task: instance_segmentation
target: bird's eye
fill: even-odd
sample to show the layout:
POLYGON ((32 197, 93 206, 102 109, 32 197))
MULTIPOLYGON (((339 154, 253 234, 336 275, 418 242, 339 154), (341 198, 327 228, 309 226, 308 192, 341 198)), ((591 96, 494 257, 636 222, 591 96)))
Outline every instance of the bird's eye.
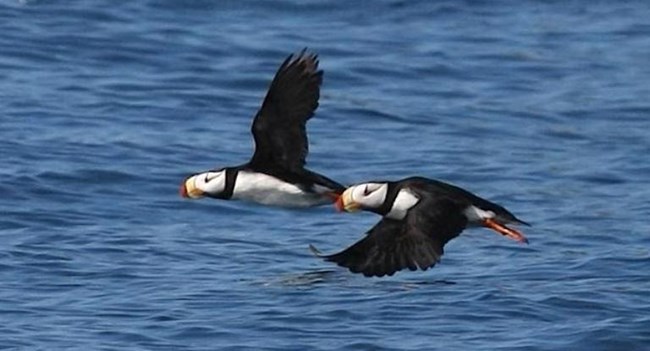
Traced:
POLYGON ((218 174, 218 173, 209 172, 205 174, 204 182, 207 183, 216 178, 217 178, 218 174))
POLYGON ((370 190, 369 192, 368 185, 366 185, 364 189, 364 196, 366 196, 370 194, 371 192, 370 190))

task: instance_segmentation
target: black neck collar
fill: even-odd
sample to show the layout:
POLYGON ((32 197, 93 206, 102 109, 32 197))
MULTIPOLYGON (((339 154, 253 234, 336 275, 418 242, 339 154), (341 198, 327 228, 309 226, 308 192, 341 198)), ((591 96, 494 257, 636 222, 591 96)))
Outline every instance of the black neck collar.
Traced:
POLYGON ((377 208, 372 211, 383 216, 389 213, 399 192, 399 189, 396 182, 386 182, 387 186, 386 197, 383 203, 377 208))
POLYGON ((223 191, 219 194, 214 197, 226 200, 231 199, 233 194, 236 180, 237 179, 238 171, 237 169, 229 168, 225 168, 226 175, 225 186, 223 191))

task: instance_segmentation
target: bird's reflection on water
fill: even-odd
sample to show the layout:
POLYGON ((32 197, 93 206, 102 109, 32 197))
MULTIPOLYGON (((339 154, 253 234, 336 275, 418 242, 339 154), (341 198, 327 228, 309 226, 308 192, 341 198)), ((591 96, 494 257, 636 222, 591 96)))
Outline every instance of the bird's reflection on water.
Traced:
POLYGON ((355 275, 341 269, 317 269, 303 272, 285 274, 280 276, 257 281, 256 283, 266 286, 309 287, 314 287, 323 284, 339 284, 341 287, 372 286, 380 287, 387 290, 397 289, 398 290, 409 290, 432 286, 451 285, 456 285, 457 282, 443 279, 421 280, 402 280, 374 278, 368 278, 355 275))

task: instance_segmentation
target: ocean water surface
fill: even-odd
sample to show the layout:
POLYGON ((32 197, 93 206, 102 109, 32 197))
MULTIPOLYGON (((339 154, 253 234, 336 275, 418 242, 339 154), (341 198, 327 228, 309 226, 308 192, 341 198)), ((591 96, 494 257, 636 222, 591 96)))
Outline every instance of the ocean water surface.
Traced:
POLYGON ((83 1, 2 0, 0 10, 0 350, 649 350, 650 338, 650 4, 643 1, 610 2, 406 1, 347 2, 333 1, 83 1), (531 245, 520 245, 483 229, 468 230, 448 245, 441 264, 425 272, 401 272, 389 278, 364 278, 315 258, 307 248, 312 243, 327 253, 337 251, 357 241, 378 218, 371 214, 339 214, 329 207, 289 210, 207 199, 192 202, 178 197, 179 182, 193 172, 246 162, 252 153, 251 121, 280 62, 305 46, 318 53, 325 72, 320 107, 308 126, 310 141, 309 167, 345 184, 418 175, 449 181, 505 206, 534 226, 523 229, 531 245))

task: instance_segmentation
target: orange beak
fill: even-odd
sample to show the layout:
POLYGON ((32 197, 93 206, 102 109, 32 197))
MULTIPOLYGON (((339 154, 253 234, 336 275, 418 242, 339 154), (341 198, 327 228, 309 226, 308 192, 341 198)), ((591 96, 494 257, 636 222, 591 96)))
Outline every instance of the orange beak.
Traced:
POLYGON ((528 244, 528 239, 520 232, 516 230, 499 223, 492 219, 489 218, 484 220, 483 225, 488 228, 492 229, 499 233, 516 241, 522 243, 528 244))
POLYGON ((180 186, 179 193, 182 198, 189 198, 185 184, 185 182, 182 182, 180 186))
POLYGON ((336 209, 340 212, 355 212, 361 209, 361 206, 353 200, 352 195, 352 189, 348 188, 336 199, 335 204, 336 209))
POLYGON ((194 182, 195 180, 195 176, 192 176, 183 181, 180 187, 179 192, 180 196, 184 198, 198 198, 203 196, 204 192, 200 189, 196 187, 194 182))
POLYGON ((342 212, 344 211, 344 207, 343 198, 340 194, 339 197, 338 195, 334 204, 336 209, 338 212, 342 212))

